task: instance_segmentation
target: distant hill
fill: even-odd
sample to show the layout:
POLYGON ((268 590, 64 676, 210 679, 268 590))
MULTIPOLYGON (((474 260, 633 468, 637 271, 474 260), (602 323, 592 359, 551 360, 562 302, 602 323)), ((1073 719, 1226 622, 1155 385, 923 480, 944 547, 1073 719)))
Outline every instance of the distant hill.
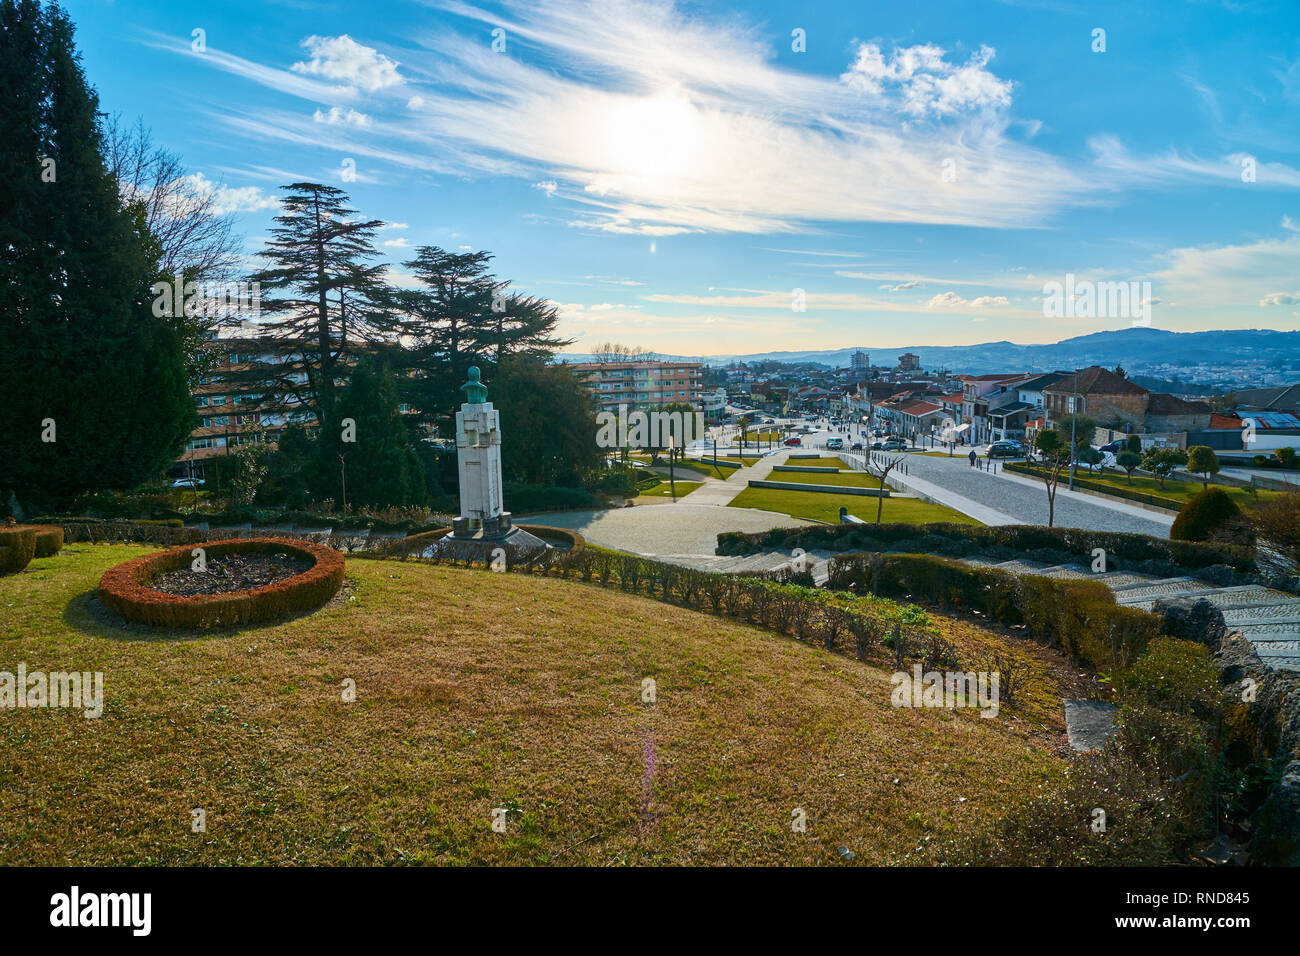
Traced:
MULTIPOLYGON (((1152 328, 1138 327, 1085 334, 1050 344, 1021 345, 1005 341, 949 346, 910 345, 886 349, 865 344, 841 349, 700 356, 662 356, 666 359, 702 361, 715 365, 735 362, 773 361, 815 364, 833 368, 849 366, 851 354, 860 349, 869 353, 874 365, 892 365, 906 352, 917 354, 924 369, 942 368, 976 374, 1004 371, 1046 371, 1097 364, 1110 368, 1120 364, 1129 372, 1144 372, 1153 377, 1214 384, 1243 384, 1259 381, 1264 372, 1300 381, 1300 331, 1238 330, 1179 332, 1152 328)), ((563 356, 568 361, 589 360, 587 356, 563 356)))

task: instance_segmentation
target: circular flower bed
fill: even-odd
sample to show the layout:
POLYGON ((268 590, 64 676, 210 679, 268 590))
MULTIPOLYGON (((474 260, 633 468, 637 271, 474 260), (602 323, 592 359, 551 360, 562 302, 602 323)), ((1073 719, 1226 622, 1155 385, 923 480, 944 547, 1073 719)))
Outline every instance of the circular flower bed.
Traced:
POLYGON ((342 585, 344 573, 344 556, 331 548, 303 541, 272 538, 254 538, 201 543, 149 555, 113 567, 100 578, 100 601, 123 617, 148 624, 188 628, 201 628, 270 621, 317 608, 334 596, 342 585), (176 595, 152 588, 149 583, 159 575, 192 567, 195 547, 202 548, 208 561, 228 554, 259 555, 287 554, 313 562, 308 570, 263 587, 212 594, 176 595))

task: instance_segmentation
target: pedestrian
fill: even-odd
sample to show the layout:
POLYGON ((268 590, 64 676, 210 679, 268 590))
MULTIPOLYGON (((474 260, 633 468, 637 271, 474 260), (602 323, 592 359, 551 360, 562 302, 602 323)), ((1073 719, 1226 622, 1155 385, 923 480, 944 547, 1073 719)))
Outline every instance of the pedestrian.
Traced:
POLYGON ((973 468, 976 464, 977 458, 976 452, 973 448, 969 453, 969 458, 970 464, 973 468))

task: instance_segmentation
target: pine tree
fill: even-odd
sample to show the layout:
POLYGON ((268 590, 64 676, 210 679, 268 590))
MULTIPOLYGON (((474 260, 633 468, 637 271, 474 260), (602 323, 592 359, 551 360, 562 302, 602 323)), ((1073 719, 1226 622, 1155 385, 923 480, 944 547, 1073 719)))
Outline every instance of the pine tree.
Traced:
POLYGON ((492 341, 491 333, 496 324, 491 308, 498 284, 488 270, 492 256, 486 252, 452 253, 436 246, 417 247, 415 258, 404 263, 423 288, 403 290, 397 296, 405 313, 411 348, 407 358, 416 375, 404 384, 413 404, 424 411, 428 420, 446 423, 459 401, 459 391, 470 365, 482 364, 492 341))
POLYGON ((124 205, 104 160, 97 97, 81 70, 69 17, 56 5, 43 6, 34 0, 0 0, 0 183, 0 353, 0 501, 10 496, 44 505, 59 505, 83 491, 130 488, 161 473, 180 453, 194 420, 178 320, 153 314, 150 286, 159 279, 159 245, 146 227, 141 206, 124 205))
POLYGON ((405 331, 413 344, 407 359, 415 375, 401 382, 414 405, 423 411, 426 421, 447 425, 461 401, 460 389, 470 365, 479 365, 490 378, 495 368, 513 356, 544 360, 571 342, 556 337, 557 311, 548 301, 506 292, 508 284, 488 271, 493 257, 488 251, 452 253, 436 246, 417 247, 415 259, 404 263, 423 287, 401 292, 398 299, 407 316, 405 331))
POLYGON ((267 336, 297 343, 302 363, 254 363, 235 384, 255 384, 281 399, 289 395, 314 411, 323 429, 336 430, 338 379, 345 377, 350 354, 358 345, 393 341, 404 326, 393 307, 392 294, 384 282, 385 266, 369 262, 378 255, 373 240, 382 220, 359 220, 343 190, 318 183, 295 183, 281 188, 288 193, 266 249, 258 254, 270 264, 252 277, 262 288, 261 310, 279 318, 263 323, 267 336), (296 382, 291 373, 305 371, 306 383, 296 382))

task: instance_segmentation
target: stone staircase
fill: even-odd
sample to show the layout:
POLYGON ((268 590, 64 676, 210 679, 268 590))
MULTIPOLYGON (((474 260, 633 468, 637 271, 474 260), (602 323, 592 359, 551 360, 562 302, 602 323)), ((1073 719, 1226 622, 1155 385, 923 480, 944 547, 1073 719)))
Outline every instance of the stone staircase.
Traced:
MULTIPOLYGON (((1220 587, 1189 577, 1163 577, 1125 570, 1094 574, 1080 564, 1049 565, 1022 559, 1002 561, 993 558, 977 556, 963 559, 967 564, 997 568, 1021 575, 1031 574, 1063 579, 1096 579, 1113 589, 1118 604, 1150 611, 1157 600, 1187 597, 1207 599, 1221 610, 1230 631, 1238 631, 1252 641, 1261 660, 1274 669, 1300 672, 1300 595, 1253 585, 1220 587)), ((815 584, 823 587, 828 580, 830 551, 814 551, 798 558, 786 552, 774 551, 743 556, 660 554, 654 558, 700 570, 741 575, 796 568, 796 563, 811 570, 815 584)))
POLYGON ((1158 599, 1187 598, 1204 598, 1219 608, 1230 631, 1239 631, 1252 642, 1261 660, 1274 669, 1300 672, 1300 595, 1256 585, 1221 587, 1189 577, 1162 578, 1151 574, 1123 571, 1093 574, 1081 565, 1070 564, 1051 566, 1026 560, 998 561, 988 558, 975 557, 965 559, 968 564, 996 567, 1019 574, 1032 574, 1062 578, 1093 578, 1111 586, 1118 604, 1150 611, 1158 599))

